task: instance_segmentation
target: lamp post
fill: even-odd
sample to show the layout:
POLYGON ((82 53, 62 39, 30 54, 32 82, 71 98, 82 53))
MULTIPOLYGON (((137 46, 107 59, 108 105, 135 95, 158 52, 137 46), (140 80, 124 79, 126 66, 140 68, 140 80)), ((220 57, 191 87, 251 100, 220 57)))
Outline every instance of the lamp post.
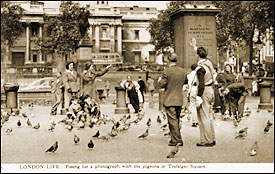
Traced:
POLYGON ((260 59, 260 55, 261 47, 263 43, 261 41, 260 37, 260 33, 259 33, 257 42, 255 42, 256 47, 258 52, 258 70, 260 74, 260 63, 261 63, 260 59))

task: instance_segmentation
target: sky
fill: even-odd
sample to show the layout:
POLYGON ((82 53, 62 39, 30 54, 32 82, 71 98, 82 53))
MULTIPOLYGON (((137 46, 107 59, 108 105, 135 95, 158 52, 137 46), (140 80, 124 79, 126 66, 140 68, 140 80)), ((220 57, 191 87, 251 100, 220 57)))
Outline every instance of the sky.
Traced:
MULTIPOLYGON (((166 8, 166 4, 170 2, 171 1, 109 1, 109 3, 112 7, 112 5, 119 6, 131 6, 136 5, 142 7, 155 7, 159 10, 167 9, 166 8)), ((41 1, 44 2, 44 7, 49 8, 59 7, 60 1, 41 1)), ((95 1, 78 1, 82 4, 91 3, 95 3, 95 1)), ((76 0, 75 2, 77 2, 76 0)))

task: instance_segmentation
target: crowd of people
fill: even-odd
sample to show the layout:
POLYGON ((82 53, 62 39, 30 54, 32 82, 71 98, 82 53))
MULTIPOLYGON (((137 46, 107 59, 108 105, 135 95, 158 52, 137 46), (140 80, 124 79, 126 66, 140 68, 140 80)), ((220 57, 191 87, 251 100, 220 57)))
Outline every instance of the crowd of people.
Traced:
POLYGON ((244 116, 244 108, 246 97, 248 94, 248 90, 245 85, 242 73, 233 74, 231 65, 225 65, 225 69, 224 73, 218 72, 209 59, 208 59, 206 50, 202 47, 200 47, 195 49, 198 56, 197 59, 197 63, 191 65, 191 72, 189 73, 182 68, 176 65, 177 57, 175 53, 171 53, 168 57, 169 63, 169 67, 164 70, 162 76, 157 80, 160 87, 165 89, 164 94, 164 99, 163 103, 168 119, 171 139, 168 145, 171 146, 176 146, 176 144, 182 145, 182 140, 180 130, 180 120, 182 117, 182 111, 188 111, 192 123, 192 127, 196 127, 199 126, 200 132, 200 142, 197 143, 197 146, 208 147, 212 147, 216 145, 214 125, 215 113, 221 112, 223 120, 232 119, 234 126, 237 126, 244 116), (183 99, 184 97, 188 97, 189 108, 183 108, 183 99), (187 92, 187 96, 184 96, 182 90, 187 92))
MULTIPOLYGON (((177 65, 177 54, 171 53, 168 57, 169 62, 168 66, 163 72, 157 83, 160 88, 164 88, 164 94, 163 105, 167 116, 171 139, 168 145, 170 146, 183 145, 180 130, 180 120, 182 116, 182 111, 188 111, 193 127, 199 126, 200 132, 200 142, 197 143, 197 146, 213 147, 216 143, 214 125, 214 113, 221 113, 223 120, 233 119, 235 127, 241 121, 244 114, 244 108, 246 97, 248 93, 247 89, 244 84, 242 73, 233 74, 231 65, 225 65, 223 73, 219 72, 213 65, 207 56, 207 51, 202 47, 196 48, 197 58, 197 63, 192 64, 190 73, 177 65), (183 110, 184 97, 188 98, 189 107, 183 110), (187 96, 183 96, 183 91, 187 91, 187 96)), ((65 72, 58 72, 52 90, 55 95, 56 101, 52 107, 51 114, 56 116, 58 107, 64 101, 63 107, 67 111, 68 119, 86 122, 87 117, 100 117, 100 112, 99 99, 95 81, 96 77, 100 77, 107 73, 111 65, 108 65, 102 72, 95 71, 94 64, 86 64, 82 73, 78 75, 74 68, 74 63, 70 62, 66 66, 65 72)), ((149 105, 154 103, 155 81, 149 76, 145 82, 140 75, 138 80, 134 80, 132 76, 128 75, 125 80, 123 80, 118 84, 127 91, 126 103, 130 103, 134 109, 134 113, 140 113, 144 105, 145 98, 144 94, 149 92, 149 105)), ((107 97, 109 95, 111 86, 108 80, 105 85, 107 97)))

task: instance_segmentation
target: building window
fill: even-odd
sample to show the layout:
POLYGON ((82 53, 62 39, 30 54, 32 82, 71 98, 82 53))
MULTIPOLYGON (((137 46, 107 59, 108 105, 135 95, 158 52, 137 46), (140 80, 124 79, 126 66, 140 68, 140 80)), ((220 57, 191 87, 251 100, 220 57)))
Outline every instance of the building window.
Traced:
POLYGON ((139 40, 139 30, 135 30, 135 40, 139 40))
POLYGON ((33 54, 32 58, 33 56, 33 62, 37 62, 37 54, 33 54))
POLYGON ((125 36, 125 31, 123 30, 121 30, 122 34, 121 33, 122 37, 122 40, 126 39, 125 36))
POLYGON ((101 1, 101 4, 104 4, 104 1, 101 1))
POLYGON ((107 38, 107 28, 102 28, 102 38, 107 38))
POLYGON ((150 8, 146 8, 146 10, 150 10, 150 8))
POLYGON ((38 28, 32 28, 32 37, 37 37, 38 32, 38 28))
POLYGON ((154 51, 149 51, 149 62, 152 63, 157 63, 155 62, 156 60, 156 52, 154 51))
POLYGON ((133 10, 133 8, 130 8, 130 10, 133 10))

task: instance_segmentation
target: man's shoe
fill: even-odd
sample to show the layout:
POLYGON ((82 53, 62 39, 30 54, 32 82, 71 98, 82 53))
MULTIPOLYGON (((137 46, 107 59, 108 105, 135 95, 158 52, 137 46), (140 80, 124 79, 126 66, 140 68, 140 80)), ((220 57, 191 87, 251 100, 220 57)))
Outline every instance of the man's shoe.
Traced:
POLYGON ((212 144, 213 146, 216 145, 216 141, 211 142, 213 143, 209 143, 212 144))
MULTIPOLYGON (((176 146, 177 144, 178 143, 173 143, 169 142, 168 145, 169 146, 176 146)), ((179 146, 183 146, 183 143, 179 143, 178 142, 179 146)))
POLYGON ((215 146, 211 143, 197 143, 196 145, 200 147, 212 147, 215 146))

